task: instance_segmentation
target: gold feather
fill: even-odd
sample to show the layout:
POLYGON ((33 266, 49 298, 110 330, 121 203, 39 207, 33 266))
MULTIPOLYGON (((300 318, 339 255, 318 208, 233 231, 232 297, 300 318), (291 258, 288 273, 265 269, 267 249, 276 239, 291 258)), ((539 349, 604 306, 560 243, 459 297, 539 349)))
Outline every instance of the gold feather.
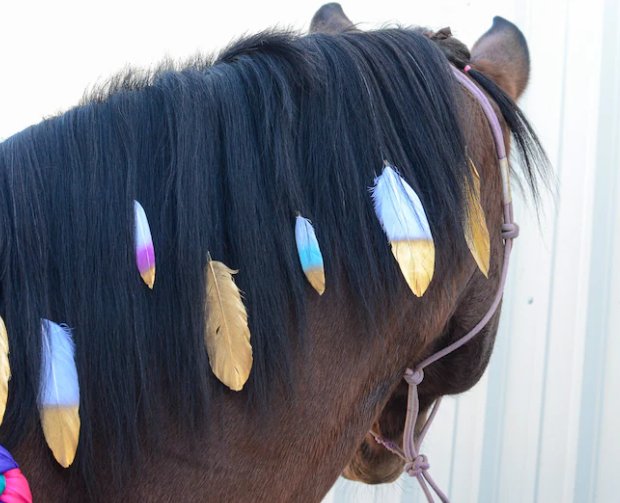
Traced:
POLYGON ((305 270, 305 275, 308 281, 315 290, 322 296, 325 291, 325 274, 323 269, 305 270))
POLYGON ((253 364, 252 351, 246 310, 242 300, 241 293, 235 283, 232 275, 238 272, 231 269, 221 262, 212 260, 209 253, 207 267, 207 313, 205 342, 212 371, 219 380, 234 391, 241 391, 248 378, 253 364))
POLYGON ((472 174, 472 185, 467 188, 467 210, 464 228, 465 239, 475 261, 482 273, 488 278, 490 263, 490 239, 484 211, 481 205, 481 187, 479 174, 472 160, 468 159, 472 174))
POLYGON ((79 406, 55 406, 53 407, 45 407, 41 412, 41 423, 45 438, 52 451, 55 458, 59 464, 65 468, 69 467, 73 463, 76 453, 79 437, 80 425, 79 406))
POLYGON ((393 255, 398 263, 404 277, 409 287, 416 296, 421 297, 427 289, 432 279, 434 271, 435 253, 434 241, 422 239, 417 240, 399 241, 391 241, 391 248, 393 255))
POLYGON ((6 407, 8 395, 8 383, 11 377, 11 373, 9 359, 9 349, 8 336, 5 324, 2 318, 0 316, 0 424, 2 423, 6 407))

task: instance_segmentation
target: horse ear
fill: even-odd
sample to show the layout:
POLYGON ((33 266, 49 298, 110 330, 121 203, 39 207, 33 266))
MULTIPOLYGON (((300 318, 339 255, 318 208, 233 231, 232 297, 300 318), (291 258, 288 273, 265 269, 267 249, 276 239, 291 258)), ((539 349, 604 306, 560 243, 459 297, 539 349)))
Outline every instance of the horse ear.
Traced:
POLYGON ((514 100, 518 99, 526 88, 529 79, 530 63, 528 46, 523 33, 512 23, 498 16, 493 19, 493 25, 474 45, 471 51, 471 61, 474 68, 484 73, 492 79, 514 100))
POLYGON ((311 21, 310 28, 310 33, 322 33, 335 34, 350 30, 355 26, 344 13, 340 3, 332 3, 325 4, 316 12, 311 21))

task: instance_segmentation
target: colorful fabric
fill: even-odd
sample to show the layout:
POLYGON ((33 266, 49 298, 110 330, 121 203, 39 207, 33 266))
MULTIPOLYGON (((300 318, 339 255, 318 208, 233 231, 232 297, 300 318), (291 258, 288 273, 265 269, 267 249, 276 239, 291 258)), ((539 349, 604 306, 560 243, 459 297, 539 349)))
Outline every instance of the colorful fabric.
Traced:
POLYGON ((32 495, 27 481, 10 453, 4 447, 0 446, 0 503, 32 503, 32 495))
POLYGON ((4 447, 0 445, 0 473, 4 473, 12 469, 18 468, 18 464, 15 461, 10 453, 4 447))

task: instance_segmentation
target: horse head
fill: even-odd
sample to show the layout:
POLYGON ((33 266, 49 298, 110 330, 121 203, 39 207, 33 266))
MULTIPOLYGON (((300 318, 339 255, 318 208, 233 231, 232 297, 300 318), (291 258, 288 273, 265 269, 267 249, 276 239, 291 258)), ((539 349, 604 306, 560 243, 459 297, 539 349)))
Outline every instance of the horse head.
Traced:
MULTIPOLYGON (((423 32, 440 47, 450 62, 461 67, 467 65, 485 74, 515 102, 527 87, 529 75, 529 54, 525 37, 515 25, 500 17, 496 17, 491 28, 479 38, 470 51, 464 44, 452 36, 449 28, 423 32)), ((375 419, 371 428, 342 474, 349 479, 374 484, 389 482, 398 478, 403 471, 404 460, 381 445, 386 441, 396 446, 402 445, 408 395, 408 384, 401 379, 390 392, 384 406, 375 419)), ((420 410, 415 430, 418 435, 426 420, 430 406, 441 396, 459 394, 473 387, 482 376, 488 364, 497 332, 500 310, 498 309, 493 317, 476 338, 458 350, 437 361, 425 371, 424 381, 419 390, 420 410)), ((455 342, 482 318, 496 293, 501 265, 501 248, 496 240, 493 247, 493 264, 489 280, 485 280, 477 270, 471 274, 440 330, 426 336, 427 343, 411 354, 410 367, 421 359, 455 342)), ((345 14, 339 4, 331 3, 320 8, 313 18, 310 29, 312 33, 345 33, 355 29, 355 25, 345 14)), ((487 198, 493 204, 487 207, 497 231, 500 227, 496 220, 500 205, 496 198, 498 188, 491 185, 487 198)), ((481 166, 490 178, 497 177, 495 160, 481 166)), ((479 139, 470 137, 468 145, 479 143, 479 139)), ((485 127, 478 123, 473 129, 485 127)))

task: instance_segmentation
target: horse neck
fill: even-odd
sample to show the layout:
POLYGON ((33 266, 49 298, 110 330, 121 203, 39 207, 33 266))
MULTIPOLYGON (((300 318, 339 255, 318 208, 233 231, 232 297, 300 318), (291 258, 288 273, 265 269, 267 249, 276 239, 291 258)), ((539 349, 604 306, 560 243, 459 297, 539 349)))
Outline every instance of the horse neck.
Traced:
POLYGON ((421 337, 422 333, 439 334, 447 320, 455 295, 446 295, 446 288, 429 295, 427 302, 417 302, 411 299, 385 307, 390 313, 378 334, 370 334, 354 309, 344 303, 340 305, 326 295, 311 302, 308 317, 308 339, 303 349, 295 352, 290 393, 275 393, 265 415, 257 415, 237 396, 229 395, 214 407, 215 415, 204 441, 204 454, 195 466, 214 501, 237 501, 252 493, 252 501, 320 501, 343 470, 399 382, 403 368, 423 352, 435 337, 421 337), (407 306, 404 314, 398 305, 407 306), (424 322, 411 323, 415 318, 424 322))
MULTIPOLYGON (((171 420, 159 445, 147 451, 146 458, 130 477, 118 498, 134 501, 150 501, 155 493, 158 501, 241 501, 251 495, 252 501, 320 501, 350 460, 400 382, 403 370, 430 352, 455 312, 471 311, 463 299, 476 266, 450 263, 448 255, 440 253, 434 283, 422 299, 413 298, 403 281, 400 294, 387 305, 379 307, 384 313, 372 334, 348 299, 327 293, 320 298, 313 293, 308 303, 306 340, 303 347, 293 351, 290 389, 286 392, 275 388, 265 411, 258 411, 247 405, 245 394, 223 393, 216 396, 211 404, 207 429, 180 433, 171 420)), ((85 501, 85 497, 66 474, 59 471, 45 450, 42 439, 35 435, 16 452, 30 473, 34 494, 48 501, 85 501)), ((479 165, 485 194, 484 199, 490 228, 498 228, 501 216, 493 211, 499 181, 492 149, 481 146, 483 164, 479 165)), ((496 284, 491 281, 481 285, 475 281, 475 288, 493 294, 496 284)))

